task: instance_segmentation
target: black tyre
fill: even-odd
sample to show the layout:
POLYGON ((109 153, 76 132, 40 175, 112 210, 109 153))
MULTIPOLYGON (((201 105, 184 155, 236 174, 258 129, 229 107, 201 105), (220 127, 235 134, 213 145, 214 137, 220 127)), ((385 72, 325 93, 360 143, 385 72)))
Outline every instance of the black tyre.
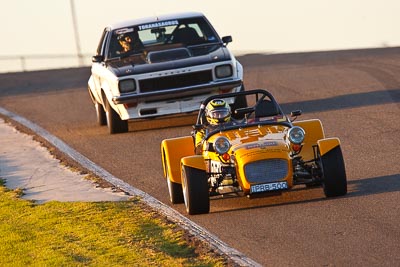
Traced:
POLYGON ((166 160, 165 153, 165 151, 163 151, 164 166, 165 170, 164 169, 166 176, 168 189, 171 203, 174 204, 179 204, 184 203, 184 199, 183 194, 182 185, 171 181, 169 177, 168 170, 168 166, 169 166, 166 160))
POLYGON ((208 183, 205 171, 194 168, 187 166, 182 166, 182 183, 184 199, 185 204, 188 214, 192 215, 209 213, 210 207, 209 192, 208 187, 208 183))
POLYGON ((182 185, 177 183, 173 182, 167 177, 167 182, 170 198, 171 203, 173 204, 177 204, 184 203, 184 199, 183 194, 182 185))
POLYGON ((96 112, 97 120, 98 125, 102 126, 107 125, 107 120, 106 113, 103 107, 100 103, 96 102, 95 104, 95 108, 96 112))
POLYGON ((326 197, 332 197, 341 196, 347 194, 347 181, 344 162, 340 146, 336 147, 324 155, 320 157, 323 171, 323 186, 324 192, 326 197))
POLYGON ((119 116, 111 106, 107 101, 106 106, 106 113, 107 123, 109 130, 109 134, 123 133, 128 131, 128 122, 125 120, 121 120, 119 116))

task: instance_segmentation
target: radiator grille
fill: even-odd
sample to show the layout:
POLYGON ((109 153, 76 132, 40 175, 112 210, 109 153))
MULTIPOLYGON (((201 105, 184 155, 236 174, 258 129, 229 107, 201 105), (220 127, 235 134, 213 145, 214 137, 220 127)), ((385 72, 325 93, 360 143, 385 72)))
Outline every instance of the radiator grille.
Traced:
POLYGON ((150 92, 170 89, 204 84, 212 82, 212 73, 210 69, 205 71, 195 72, 163 77, 141 80, 139 81, 140 91, 144 93, 145 92, 150 92))
POLYGON ((250 163, 246 164, 244 167, 246 178, 250 183, 266 183, 273 182, 281 180, 287 176, 288 172, 288 164, 286 160, 282 159, 269 159, 267 160, 263 160, 250 163))

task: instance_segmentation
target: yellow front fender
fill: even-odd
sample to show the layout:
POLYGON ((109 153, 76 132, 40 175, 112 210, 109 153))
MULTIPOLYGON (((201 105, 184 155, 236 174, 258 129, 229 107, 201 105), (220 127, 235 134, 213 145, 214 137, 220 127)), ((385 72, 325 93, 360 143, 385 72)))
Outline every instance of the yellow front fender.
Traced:
POLYGON ((298 126, 304 129, 305 130, 305 134, 304 145, 300 154, 303 158, 305 160, 311 160, 314 158, 314 154, 313 145, 317 144, 317 141, 322 139, 325 138, 324 132, 321 121, 317 119, 311 119, 313 120, 309 120, 299 121, 293 122, 293 125, 298 126))
POLYGON ((181 164, 185 166, 187 166, 205 171, 206 170, 205 161, 202 155, 196 155, 192 156, 188 156, 181 159, 181 164))
POLYGON ((180 163, 182 158, 188 156, 194 155, 194 147, 192 135, 183 137, 168 139, 163 140, 161 144, 161 152, 163 168, 164 173, 164 177, 168 177, 173 182, 177 183, 181 183, 181 176, 180 163))
POLYGON ((328 139, 323 139, 318 141, 318 145, 319 151, 321 156, 325 155, 325 154, 333 149, 338 146, 340 146, 340 140, 337 138, 326 138, 328 139))

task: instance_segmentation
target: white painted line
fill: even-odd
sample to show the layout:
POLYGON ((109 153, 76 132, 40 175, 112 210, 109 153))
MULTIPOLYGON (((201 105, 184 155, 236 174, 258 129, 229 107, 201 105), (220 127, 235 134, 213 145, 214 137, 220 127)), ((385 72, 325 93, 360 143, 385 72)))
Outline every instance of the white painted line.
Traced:
POLYGON ((228 256, 232 261, 241 266, 261 266, 260 264, 254 261, 235 249, 230 247, 225 243, 214 235, 205 229, 190 220, 175 210, 148 194, 130 185, 114 176, 69 146, 61 140, 54 136, 44 129, 32 122, 12 112, 0 107, 0 114, 1 114, 19 123, 28 128, 47 141, 59 150, 93 173, 117 187, 133 196, 138 196, 148 205, 166 217, 186 230, 191 234, 203 241, 208 243, 214 250, 219 251, 223 254, 228 256))

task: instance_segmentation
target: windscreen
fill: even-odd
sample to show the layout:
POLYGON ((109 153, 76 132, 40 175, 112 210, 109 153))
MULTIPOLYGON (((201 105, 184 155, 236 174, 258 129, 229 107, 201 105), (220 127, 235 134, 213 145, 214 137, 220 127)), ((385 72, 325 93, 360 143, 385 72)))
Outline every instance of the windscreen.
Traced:
POLYGON ((219 44, 220 40, 217 34, 203 17, 194 17, 196 18, 191 18, 175 20, 159 21, 117 29, 112 32, 108 54, 111 58, 120 56, 126 53, 134 54, 135 53, 141 53, 145 51, 152 51, 163 50, 174 47, 187 47, 205 44, 219 44))

